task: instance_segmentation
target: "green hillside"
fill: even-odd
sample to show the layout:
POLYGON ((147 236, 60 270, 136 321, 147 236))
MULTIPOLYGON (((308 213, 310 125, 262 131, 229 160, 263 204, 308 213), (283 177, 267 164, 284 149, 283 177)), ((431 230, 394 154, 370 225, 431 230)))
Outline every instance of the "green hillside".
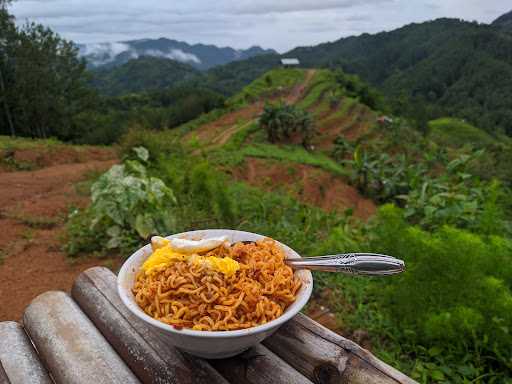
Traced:
POLYGON ((163 58, 151 57, 142 57, 140 58, 131 60, 122 65, 111 68, 97 69, 92 72, 92 85, 101 92, 107 95, 114 95, 166 88, 180 85, 193 78, 200 76, 200 72, 189 65, 172 60, 163 58))
POLYGON ((497 140, 482 130, 461 120, 450 118, 441 118, 429 122, 429 137, 434 141, 441 145, 448 146, 461 146, 468 144, 478 148, 482 148, 497 143, 497 140))
POLYGON ((397 109, 417 118, 417 105, 422 104, 423 111, 429 118, 451 115, 463 118, 491 132, 497 129, 512 134, 512 98, 510 93, 512 88, 512 37, 495 27, 451 19, 440 19, 420 24, 412 24, 396 30, 373 35, 365 34, 355 37, 344 38, 332 43, 321 44, 315 47, 297 48, 286 55, 299 57, 306 66, 324 66, 340 67, 348 72, 357 74, 367 81, 378 86, 389 96, 394 98, 397 109), (413 101, 410 109, 399 104, 403 97, 413 101))
MULTIPOLYGON (((0 251, 0 263, 5 263, 0 288, 30 296, 45 289, 62 289, 83 266, 103 264, 113 269, 154 235, 166 235, 206 228, 230 228, 259 233, 285 243, 304 257, 347 252, 376 252, 402 258, 408 267, 403 274, 385 279, 357 278, 331 273, 315 273, 314 293, 305 311, 310 316, 318 306, 329 312, 326 326, 371 350, 376 356, 421 383, 479 383, 510 384, 512 379, 512 220, 512 142, 498 131, 510 129, 510 36, 503 28, 446 19, 411 25, 392 32, 354 37, 294 51, 308 68, 279 69, 278 56, 263 56, 198 75, 194 69, 168 60, 140 59, 103 75, 103 96, 90 86, 87 71, 75 45, 35 22, 17 26, 5 7, 0 7, 3 58, 0 62, 0 167, 5 187, 0 225, 5 251, 0 251), (72 146, 68 143, 116 144, 105 148, 72 146), (71 265, 64 257, 85 259, 86 264, 71 265), (19 268, 29 259, 36 268, 19 268), (18 282, 30 282, 25 290, 18 282)), ((19 295, 12 295, 13 304, 19 305, 19 295)))
MULTIPOLYGON (((482 376, 504 384, 511 376, 507 352, 512 341, 506 325, 512 321, 512 270, 494 266, 509 265, 512 252, 509 197, 512 174, 506 173, 511 160, 499 157, 511 152, 506 141, 497 143, 492 136, 461 120, 446 118, 431 121, 426 136, 413 128, 407 120, 396 117, 391 122, 377 123, 378 94, 356 77, 324 69, 275 69, 264 74, 228 100, 227 105, 173 130, 155 131, 132 130, 121 141, 122 153, 130 160, 124 164, 123 175, 147 182, 149 176, 158 178, 171 190, 176 200, 141 201, 137 209, 113 220, 99 209, 111 200, 93 203, 93 207, 75 214, 69 223, 69 252, 74 255, 82 250, 111 253, 105 244, 111 244, 127 253, 152 233, 173 233, 196 228, 228 227, 262 233, 287 243, 305 256, 357 250, 380 252, 403 258, 407 264, 407 273, 392 279, 348 279, 336 274, 315 274, 316 300, 335 314, 336 324, 346 336, 352 337, 364 330, 374 353, 422 383, 440 382, 453 383, 478 382, 482 376), (102 214, 101 226, 91 227, 90 222, 102 214), (307 146, 302 139, 306 131, 312 135, 307 146), (130 222, 136 215, 140 220, 130 222)), ((128 188, 108 173, 97 183, 97 188, 128 188)))
MULTIPOLYGON (((366 81, 378 87, 389 99, 396 113, 411 117, 420 122, 449 115, 463 118, 493 134, 498 131, 512 135, 512 98, 510 94, 512 87, 512 36, 496 24, 505 23, 509 19, 505 15, 492 25, 479 24, 455 19, 442 19, 416 24, 411 24, 393 31, 349 37, 311 47, 299 47, 282 55, 288 57, 298 57, 304 67, 319 67, 342 68, 345 72, 356 74, 366 81)), ((233 94, 269 69, 279 65, 279 55, 267 55, 214 68, 208 72, 208 83, 223 94, 233 94)))

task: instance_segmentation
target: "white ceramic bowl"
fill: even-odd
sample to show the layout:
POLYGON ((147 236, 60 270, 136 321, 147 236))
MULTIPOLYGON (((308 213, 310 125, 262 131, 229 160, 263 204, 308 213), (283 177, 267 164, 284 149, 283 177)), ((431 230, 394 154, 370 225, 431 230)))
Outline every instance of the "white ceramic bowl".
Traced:
MULTIPOLYGON (((132 291, 136 274, 140 267, 152 252, 150 243, 134 253, 123 265, 118 276, 118 292, 124 304, 138 317, 160 334, 170 344, 188 353, 205 358, 223 358, 236 355, 259 343, 277 330, 280 326, 298 313, 308 301, 312 292, 313 280, 311 272, 304 270, 294 272, 302 281, 302 286, 299 291, 295 302, 290 305, 280 317, 263 325, 241 330, 229 331, 200 331, 185 329, 178 330, 149 316, 142 311, 136 303, 132 291)), ((248 232, 221 229, 217 230, 207 230, 193 231, 174 235, 167 238, 175 237, 193 239, 199 239, 216 237, 226 235, 232 243, 239 241, 256 241, 264 238, 264 236, 248 232)), ((283 248, 287 258, 300 258, 298 254, 286 245, 279 243, 283 248)))

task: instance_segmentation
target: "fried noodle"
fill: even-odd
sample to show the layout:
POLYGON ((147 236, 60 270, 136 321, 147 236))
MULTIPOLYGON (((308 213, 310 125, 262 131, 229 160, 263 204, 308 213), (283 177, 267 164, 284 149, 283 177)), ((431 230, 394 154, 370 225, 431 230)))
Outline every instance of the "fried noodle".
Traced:
POLYGON ((287 307, 294 302, 301 283, 291 268, 284 263, 285 253, 273 239, 265 239, 256 243, 248 244, 237 243, 229 247, 221 246, 205 254, 205 256, 229 257, 240 263, 240 269, 233 275, 227 276, 204 265, 181 261, 174 262, 148 275, 142 270, 138 272, 133 290, 137 304, 151 317, 178 328, 188 328, 205 331, 223 331, 243 329, 264 324, 281 316, 287 307))

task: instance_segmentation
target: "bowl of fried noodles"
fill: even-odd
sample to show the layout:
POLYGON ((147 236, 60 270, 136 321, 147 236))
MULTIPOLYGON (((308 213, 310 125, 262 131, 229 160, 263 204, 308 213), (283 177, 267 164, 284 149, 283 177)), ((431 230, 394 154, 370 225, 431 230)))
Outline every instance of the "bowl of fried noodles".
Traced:
POLYGON ((283 262, 285 258, 300 258, 294 250, 275 240, 255 233, 221 229, 192 231, 166 237, 153 237, 151 243, 136 251, 123 265, 118 276, 118 291, 123 302, 129 310, 156 332, 168 343, 183 351, 205 358, 223 358, 236 355, 261 342, 299 312, 307 302, 312 292, 313 282, 311 273, 306 270, 295 271, 283 262))

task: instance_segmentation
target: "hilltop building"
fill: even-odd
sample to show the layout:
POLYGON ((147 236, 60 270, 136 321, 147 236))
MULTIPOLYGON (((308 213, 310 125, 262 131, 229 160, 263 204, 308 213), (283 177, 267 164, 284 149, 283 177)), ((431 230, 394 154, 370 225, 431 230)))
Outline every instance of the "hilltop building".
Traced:
POLYGON ((281 61, 281 65, 286 68, 292 67, 296 67, 300 65, 300 63, 299 59, 295 58, 282 58, 281 61))

